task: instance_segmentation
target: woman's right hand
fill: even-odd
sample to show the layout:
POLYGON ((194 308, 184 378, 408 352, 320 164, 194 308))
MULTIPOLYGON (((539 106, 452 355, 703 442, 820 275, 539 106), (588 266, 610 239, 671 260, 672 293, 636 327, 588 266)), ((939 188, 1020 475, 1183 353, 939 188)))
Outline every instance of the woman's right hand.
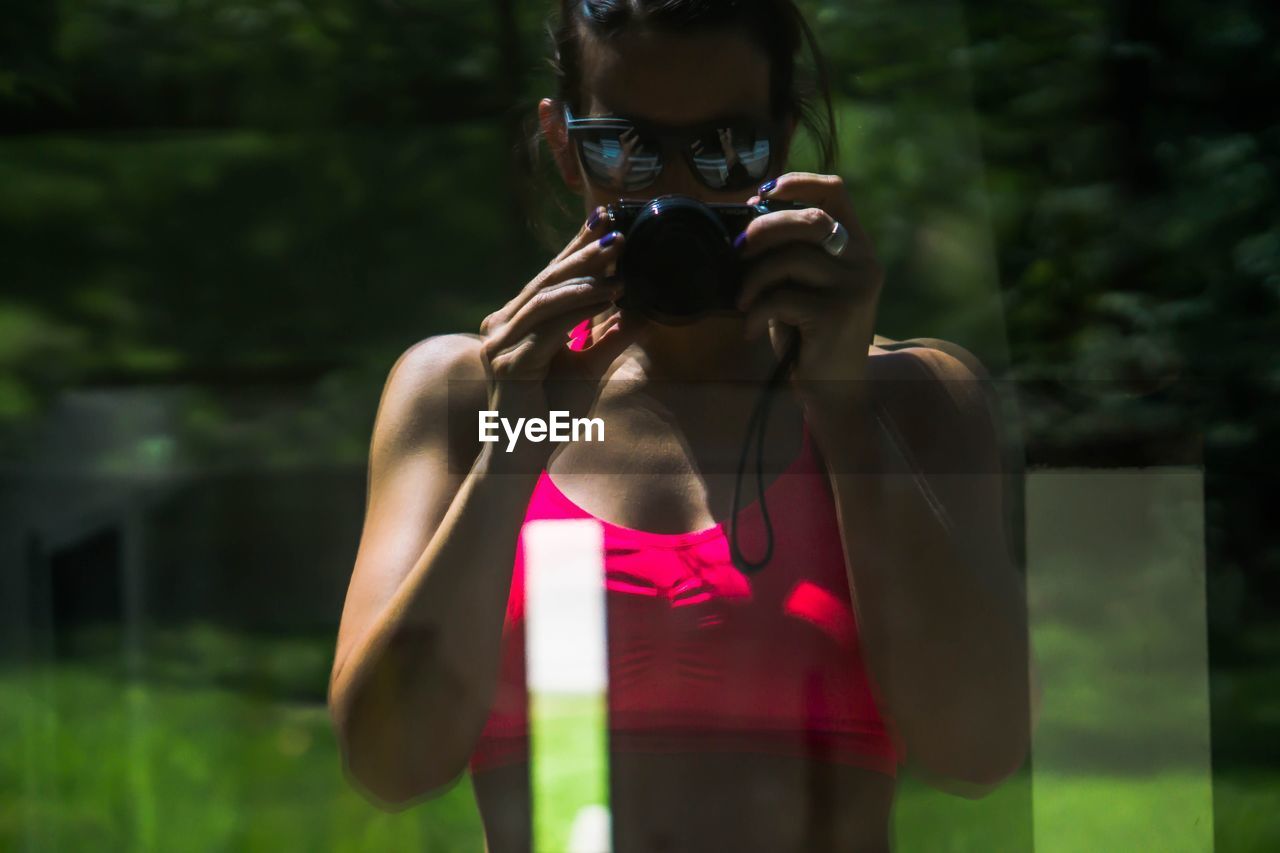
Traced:
MULTIPOLYGON (((519 414, 546 415, 546 397, 544 385, 554 359, 566 349, 570 331, 585 319, 595 316, 622 294, 622 282, 612 276, 625 238, 618 232, 606 246, 600 240, 607 236, 605 221, 599 220, 593 226, 590 217, 559 254, 510 301, 484 319, 479 330, 483 340, 481 352, 487 375, 491 408, 501 412, 500 400, 519 409, 519 414)), ((592 332, 593 342, 602 342, 616 333, 618 316, 616 312, 592 332)))

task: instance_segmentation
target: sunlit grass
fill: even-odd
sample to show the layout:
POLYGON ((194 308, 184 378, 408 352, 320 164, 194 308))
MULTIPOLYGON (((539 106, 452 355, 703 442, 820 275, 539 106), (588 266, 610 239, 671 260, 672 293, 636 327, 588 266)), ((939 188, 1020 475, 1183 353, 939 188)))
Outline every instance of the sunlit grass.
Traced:
POLYGON ((11 746, 0 757, 0 849, 20 849, 30 839, 38 850, 142 850, 483 850, 482 831, 466 779, 440 798, 396 814, 382 812, 363 799, 345 778, 323 704, 285 702, 216 686, 148 684, 127 689, 118 677, 71 665, 41 672, 5 672, 0 678, 0 722, 11 746))
MULTIPOLYGON (((289 698, 314 678, 316 652, 304 641, 253 641, 204 628, 189 636, 185 648, 177 634, 152 644, 152 679, 133 682, 103 658, 38 670, 0 671, 0 721, 9 748, 0 753, 0 849, 61 850, 405 850, 482 851, 482 828, 467 777, 439 797, 396 813, 383 812, 364 798, 345 777, 322 700, 289 698), (299 670, 291 680, 271 681, 291 658, 299 670)), ((1181 804, 1191 810, 1204 802, 1205 780, 1170 772, 1148 775, 1090 774, 1037 777, 1035 850, 1192 849, 1167 832, 1181 804)), ((1026 850, 1031 825, 1025 776, 975 802, 935 791, 904 777, 893 819, 898 851, 1026 850)), ((1214 780, 1214 838, 1218 851, 1280 850, 1280 773, 1219 770, 1214 780)), ((567 770, 544 792, 564 833, 579 805, 592 797, 590 780, 567 770)), ((570 710, 547 718, 547 743, 573 743, 580 715, 570 710)))
POLYGON ((1209 780, 1201 775, 1172 771, 1149 775, 1085 776, 1068 775, 1038 776, 1035 817, 1036 851, 1117 850, 1205 851, 1212 848, 1212 799, 1209 780))
POLYGON ((534 793, 534 838, 538 850, 567 850, 569 832, 580 809, 593 805, 609 806, 608 795, 606 713, 603 697, 598 695, 571 695, 537 694, 531 697, 530 720, 532 735, 530 753, 533 763, 531 781, 534 793))

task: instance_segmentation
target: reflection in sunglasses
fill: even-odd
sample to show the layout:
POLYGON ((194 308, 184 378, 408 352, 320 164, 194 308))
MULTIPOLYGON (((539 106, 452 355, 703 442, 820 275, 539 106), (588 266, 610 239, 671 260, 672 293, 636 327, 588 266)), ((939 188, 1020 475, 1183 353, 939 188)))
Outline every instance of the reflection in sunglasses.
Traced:
POLYGON ((634 190, 651 183, 660 175, 669 157, 680 151, 699 180, 712 189, 740 188, 761 180, 768 171, 772 152, 770 128, 748 118, 720 125, 710 124, 683 129, 658 129, 618 116, 595 116, 575 119, 566 106, 565 112, 571 137, 576 138, 584 164, 592 179, 618 189, 634 190))

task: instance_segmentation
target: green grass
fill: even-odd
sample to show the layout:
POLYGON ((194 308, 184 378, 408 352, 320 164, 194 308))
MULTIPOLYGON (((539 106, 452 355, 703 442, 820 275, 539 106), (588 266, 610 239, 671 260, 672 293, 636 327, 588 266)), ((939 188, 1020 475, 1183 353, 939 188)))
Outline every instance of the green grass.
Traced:
POLYGON ((345 779, 324 705, 257 698, 226 688, 150 684, 129 688, 116 677, 65 664, 54 671, 4 674, 0 681, 0 725, 19 746, 0 753, 0 849, 105 850, 482 850, 482 835, 469 784, 459 784, 439 799, 396 814, 383 813, 364 800, 345 779))
POLYGON ((583 807, 596 804, 608 806, 608 772, 606 724, 607 714, 603 696, 533 694, 530 705, 532 790, 553 792, 548 796, 534 796, 534 839, 537 850, 562 850, 567 848, 569 834, 574 818, 583 807))
POLYGON ((1192 774, 1165 772, 1151 775, 1125 775, 1113 777, 1037 776, 1035 829, 1036 851, 1115 850, 1205 851, 1213 849, 1211 780, 1192 774))
MULTIPOLYGON (((315 652, 317 642, 252 640, 205 629, 151 638, 146 679, 132 682, 107 660, 90 658, 52 668, 0 671, 0 721, 8 748, 0 752, 0 849, 12 850, 481 851, 483 833, 468 778, 433 800, 393 814, 374 807, 346 780, 322 701, 296 698, 324 674, 325 655, 315 652), (290 660, 297 671, 274 682, 290 660)), ((1058 850, 1204 849, 1205 832, 1182 832, 1178 827, 1210 819, 1217 851, 1280 850, 1280 772, 1219 769, 1214 778, 1213 815, 1195 812, 1206 802, 1205 780, 1170 770, 1148 775, 1089 773, 1036 777, 1035 825, 1031 826, 1029 778, 1025 773, 983 799, 971 801, 935 791, 904 777, 893 819, 898 851, 1027 850, 1034 830, 1036 853, 1058 850)), ((595 797, 590 780, 567 760, 548 800, 564 832, 577 808, 595 797)), ((568 712, 549 718, 547 744, 580 742, 580 715, 568 712)))

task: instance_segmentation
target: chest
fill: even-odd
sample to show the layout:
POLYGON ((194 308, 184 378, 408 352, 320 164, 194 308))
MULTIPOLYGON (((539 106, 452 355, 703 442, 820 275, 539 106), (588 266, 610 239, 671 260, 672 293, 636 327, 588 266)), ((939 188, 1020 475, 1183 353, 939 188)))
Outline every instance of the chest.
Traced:
MULTIPOLYGON (((733 419, 687 429, 675 429, 652 411, 606 408, 600 416, 606 427, 602 443, 565 443, 547 464, 547 473, 558 491, 582 512, 611 526, 661 535, 676 536, 726 523, 733 514, 736 488, 739 512, 758 499, 762 481, 766 496, 783 476, 795 470, 805 449, 805 427, 799 406, 786 404, 781 412, 770 412, 761 457, 757 457, 756 434, 749 435, 746 424, 733 419)), ((703 420, 715 420, 709 413, 703 420)))
MULTIPOLYGON (((717 726, 725 720, 782 731, 842 728, 852 719, 873 719, 875 715, 862 668, 846 563, 834 507, 821 474, 802 466, 778 478, 765 495, 771 507, 772 557, 762 570, 744 573, 732 560, 729 536, 723 524, 669 536, 598 522, 606 603, 610 706, 614 724, 621 728, 717 726)), ((540 483, 523 536, 510 605, 522 617, 526 572, 555 571, 563 555, 582 547, 556 537, 587 534, 579 524, 556 526, 556 520, 592 520, 545 477, 540 483), (551 523, 531 534, 528 523, 551 523)), ((767 548, 762 509, 753 502, 738 515, 737 546, 753 562, 767 548)), ((550 621, 568 625, 571 612, 550 621)))

